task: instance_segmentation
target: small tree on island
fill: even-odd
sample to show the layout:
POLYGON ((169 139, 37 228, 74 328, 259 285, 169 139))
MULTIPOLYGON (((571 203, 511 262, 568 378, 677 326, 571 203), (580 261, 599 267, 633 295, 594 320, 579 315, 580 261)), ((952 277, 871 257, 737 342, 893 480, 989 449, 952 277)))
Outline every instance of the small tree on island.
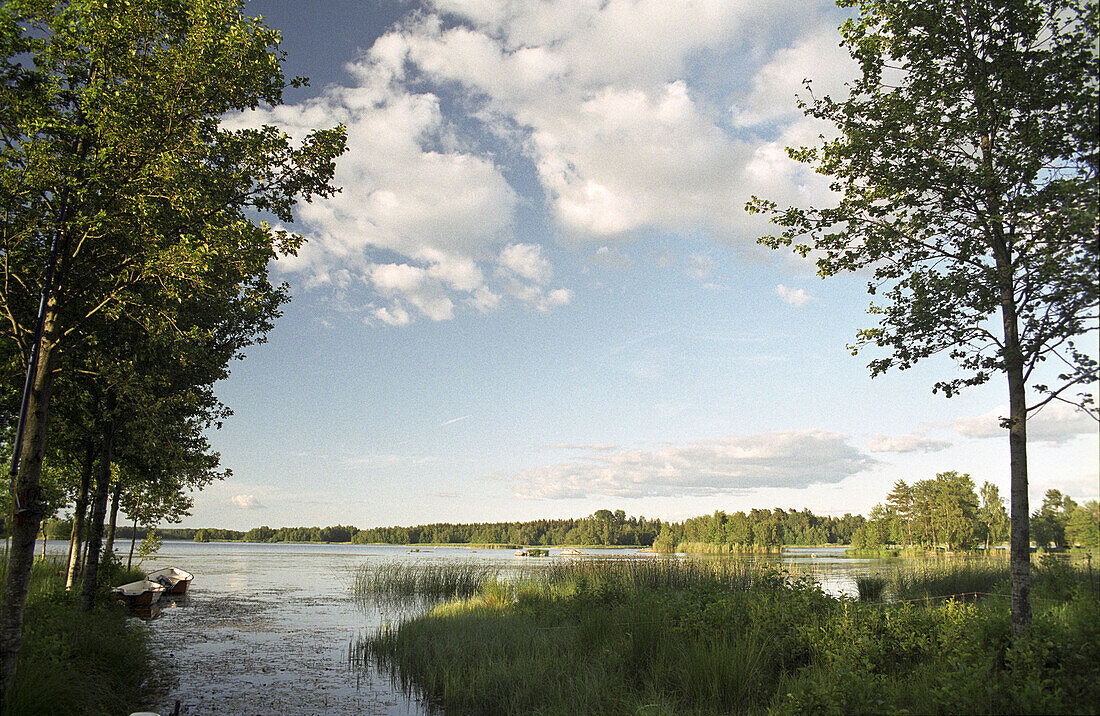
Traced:
POLYGON ((1097 330, 1098 284, 1097 174, 1098 170, 1098 6, 1086 0, 938 0, 916 3, 893 0, 841 0, 839 5, 858 8, 859 15, 841 25, 843 42, 863 70, 843 102, 824 97, 799 102, 808 115, 834 123, 840 135, 819 147, 788 149, 791 157, 832 178, 836 206, 779 209, 775 203, 753 196, 746 209, 767 215, 785 231, 759 240, 772 248, 791 247, 805 258, 813 254, 822 278, 851 270, 870 273, 869 294, 882 297, 869 308, 879 325, 859 332, 853 353, 868 345, 889 349, 891 356, 870 361, 871 376, 907 367, 929 356, 947 352, 965 373, 936 383, 933 390, 951 397, 963 387, 983 384, 999 373, 1007 379, 1009 411, 1001 425, 1008 430, 1011 479, 1011 620, 1014 634, 1020 635, 1031 624, 1026 435, 1027 417, 1054 399, 1078 404, 1096 417, 1091 394, 1071 392, 1097 380, 1097 361, 1075 346, 1074 339, 1097 330), (1044 361, 1058 366, 1043 373, 1044 361))

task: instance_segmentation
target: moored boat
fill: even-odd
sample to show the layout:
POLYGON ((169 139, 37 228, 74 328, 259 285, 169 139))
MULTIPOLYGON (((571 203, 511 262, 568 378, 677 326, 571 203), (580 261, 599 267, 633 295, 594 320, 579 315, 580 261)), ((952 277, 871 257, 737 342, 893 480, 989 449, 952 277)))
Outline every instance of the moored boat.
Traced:
POLYGON ((147 574, 147 579, 158 583, 164 586, 168 594, 177 595, 185 594, 194 576, 194 575, 184 570, 174 567, 167 567, 167 568, 156 570, 147 574))
POLYGON ((153 604, 166 592, 166 587, 161 583, 147 579, 119 586, 111 590, 117 599, 132 607, 153 604))

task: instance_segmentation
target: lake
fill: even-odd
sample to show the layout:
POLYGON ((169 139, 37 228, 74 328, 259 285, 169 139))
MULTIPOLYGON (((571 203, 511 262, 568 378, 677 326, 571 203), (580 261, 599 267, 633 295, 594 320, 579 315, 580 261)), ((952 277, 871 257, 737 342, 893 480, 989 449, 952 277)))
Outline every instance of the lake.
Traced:
MULTIPOLYGON (((177 699, 184 715, 280 714, 287 716, 309 716, 315 714, 429 714, 425 705, 396 689, 387 675, 371 668, 350 667, 347 654, 354 639, 399 616, 373 605, 364 606, 352 599, 350 584, 361 566, 393 561, 430 562, 465 560, 495 564, 510 570, 535 569, 556 559, 561 550, 552 548, 550 558, 516 558, 511 551, 451 547, 423 548, 417 553, 404 546, 319 544, 202 543, 165 541, 158 555, 141 566, 146 571, 174 565, 196 574, 187 598, 175 603, 167 601, 159 617, 147 623, 153 637, 175 672, 175 682, 163 702, 146 705, 162 714, 170 713, 177 699)), ((827 593, 855 594, 855 575, 884 569, 887 561, 843 557, 844 548, 795 548, 780 555, 718 557, 778 562, 795 573, 812 571, 827 593)), ((592 557, 652 559, 656 556, 631 549, 585 549, 592 557)), ((67 542, 49 541, 47 552, 65 554, 67 542)), ((129 544, 119 545, 124 558, 129 544)))

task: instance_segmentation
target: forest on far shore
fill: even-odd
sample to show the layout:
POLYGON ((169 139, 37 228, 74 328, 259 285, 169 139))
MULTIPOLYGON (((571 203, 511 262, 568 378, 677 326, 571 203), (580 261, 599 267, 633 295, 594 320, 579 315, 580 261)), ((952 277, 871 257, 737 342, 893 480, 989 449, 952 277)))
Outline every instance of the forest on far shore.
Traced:
MULTIPOLYGON (((728 513, 721 511, 676 522, 627 515, 623 510, 599 510, 583 518, 483 523, 445 523, 360 529, 349 524, 320 527, 258 527, 243 531, 215 528, 157 528, 162 538, 193 541, 306 542, 419 545, 430 544, 651 546, 662 552, 683 551, 684 545, 722 547, 718 551, 765 551, 785 546, 845 545, 870 550, 893 546, 963 550, 1002 544, 1007 540, 1008 514, 996 487, 986 481, 978 491, 969 475, 950 471, 910 485, 898 480, 884 502, 874 506, 869 515, 819 516, 806 509, 757 509, 728 513)), ((1031 515, 1031 534, 1038 546, 1100 546, 1100 503, 1090 501, 1081 506, 1058 490, 1048 490, 1040 508, 1031 515)), ((50 538, 67 539, 72 524, 67 520, 50 520, 45 529, 50 538)), ((131 539, 133 527, 119 525, 116 539, 131 539)), ((137 538, 144 539, 150 530, 138 527, 137 538)))

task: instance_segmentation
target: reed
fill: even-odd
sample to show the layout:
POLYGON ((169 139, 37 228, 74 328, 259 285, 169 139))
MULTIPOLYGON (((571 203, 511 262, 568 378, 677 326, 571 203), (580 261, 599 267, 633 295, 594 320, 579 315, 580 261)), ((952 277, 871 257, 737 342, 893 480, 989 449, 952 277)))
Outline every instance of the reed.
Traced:
POLYGON ((889 579, 889 590, 896 600, 914 600, 918 599, 939 600, 964 597, 975 598, 992 593, 1007 593, 1009 573, 1005 563, 973 560, 949 560, 903 567, 892 572, 889 579))
POLYGON ((559 563, 516 580, 489 580, 475 597, 447 602, 397 625, 387 625, 352 646, 351 657, 356 664, 373 663, 385 670, 406 690, 427 694, 432 702, 459 713, 624 713, 677 714, 702 708, 703 713, 748 712, 767 698, 777 672, 775 659, 783 650, 782 643, 757 633, 736 635, 703 614, 702 607, 712 600, 734 598, 737 613, 752 611, 749 594, 755 590, 774 591, 783 578, 775 570, 716 561, 678 560, 578 560, 559 563))
POLYGON ((558 594, 599 593, 631 593, 644 590, 718 587, 733 590, 745 590, 766 580, 774 580, 778 572, 773 568, 763 568, 752 563, 735 560, 668 559, 654 558, 641 560, 635 559, 567 560, 554 563, 536 577, 549 592, 558 594))
MULTIPOLYGON (((389 624, 352 645, 349 655, 355 664, 372 663, 392 675, 396 683, 447 713, 795 714, 800 713, 1093 713, 1100 694, 1094 668, 1100 657, 1100 601, 1075 589, 1071 601, 1055 604, 1039 600, 1031 633, 1014 644, 1004 603, 883 603, 865 607, 826 595, 807 578, 793 578, 766 565, 729 567, 730 560, 565 561, 517 580, 489 579, 475 596, 442 604, 401 622, 389 624)), ((965 591, 985 586, 998 575, 973 564, 909 574, 929 592, 965 591)))
POLYGON ((433 602, 454 598, 465 598, 477 593, 486 582, 500 574, 496 566, 463 561, 453 561, 442 563, 412 563, 391 561, 372 565, 364 565, 355 575, 352 582, 352 593, 354 598, 363 601, 371 599, 386 603, 403 604, 433 602))
POLYGON ((677 552, 688 554, 723 555, 730 554, 780 554, 783 549, 782 545, 770 545, 727 543, 682 542, 675 547, 677 552))
POLYGON ((858 594, 859 601, 864 602, 876 602, 881 601, 887 584, 887 580, 884 576, 876 574, 869 574, 865 575, 858 575, 855 580, 858 594))

